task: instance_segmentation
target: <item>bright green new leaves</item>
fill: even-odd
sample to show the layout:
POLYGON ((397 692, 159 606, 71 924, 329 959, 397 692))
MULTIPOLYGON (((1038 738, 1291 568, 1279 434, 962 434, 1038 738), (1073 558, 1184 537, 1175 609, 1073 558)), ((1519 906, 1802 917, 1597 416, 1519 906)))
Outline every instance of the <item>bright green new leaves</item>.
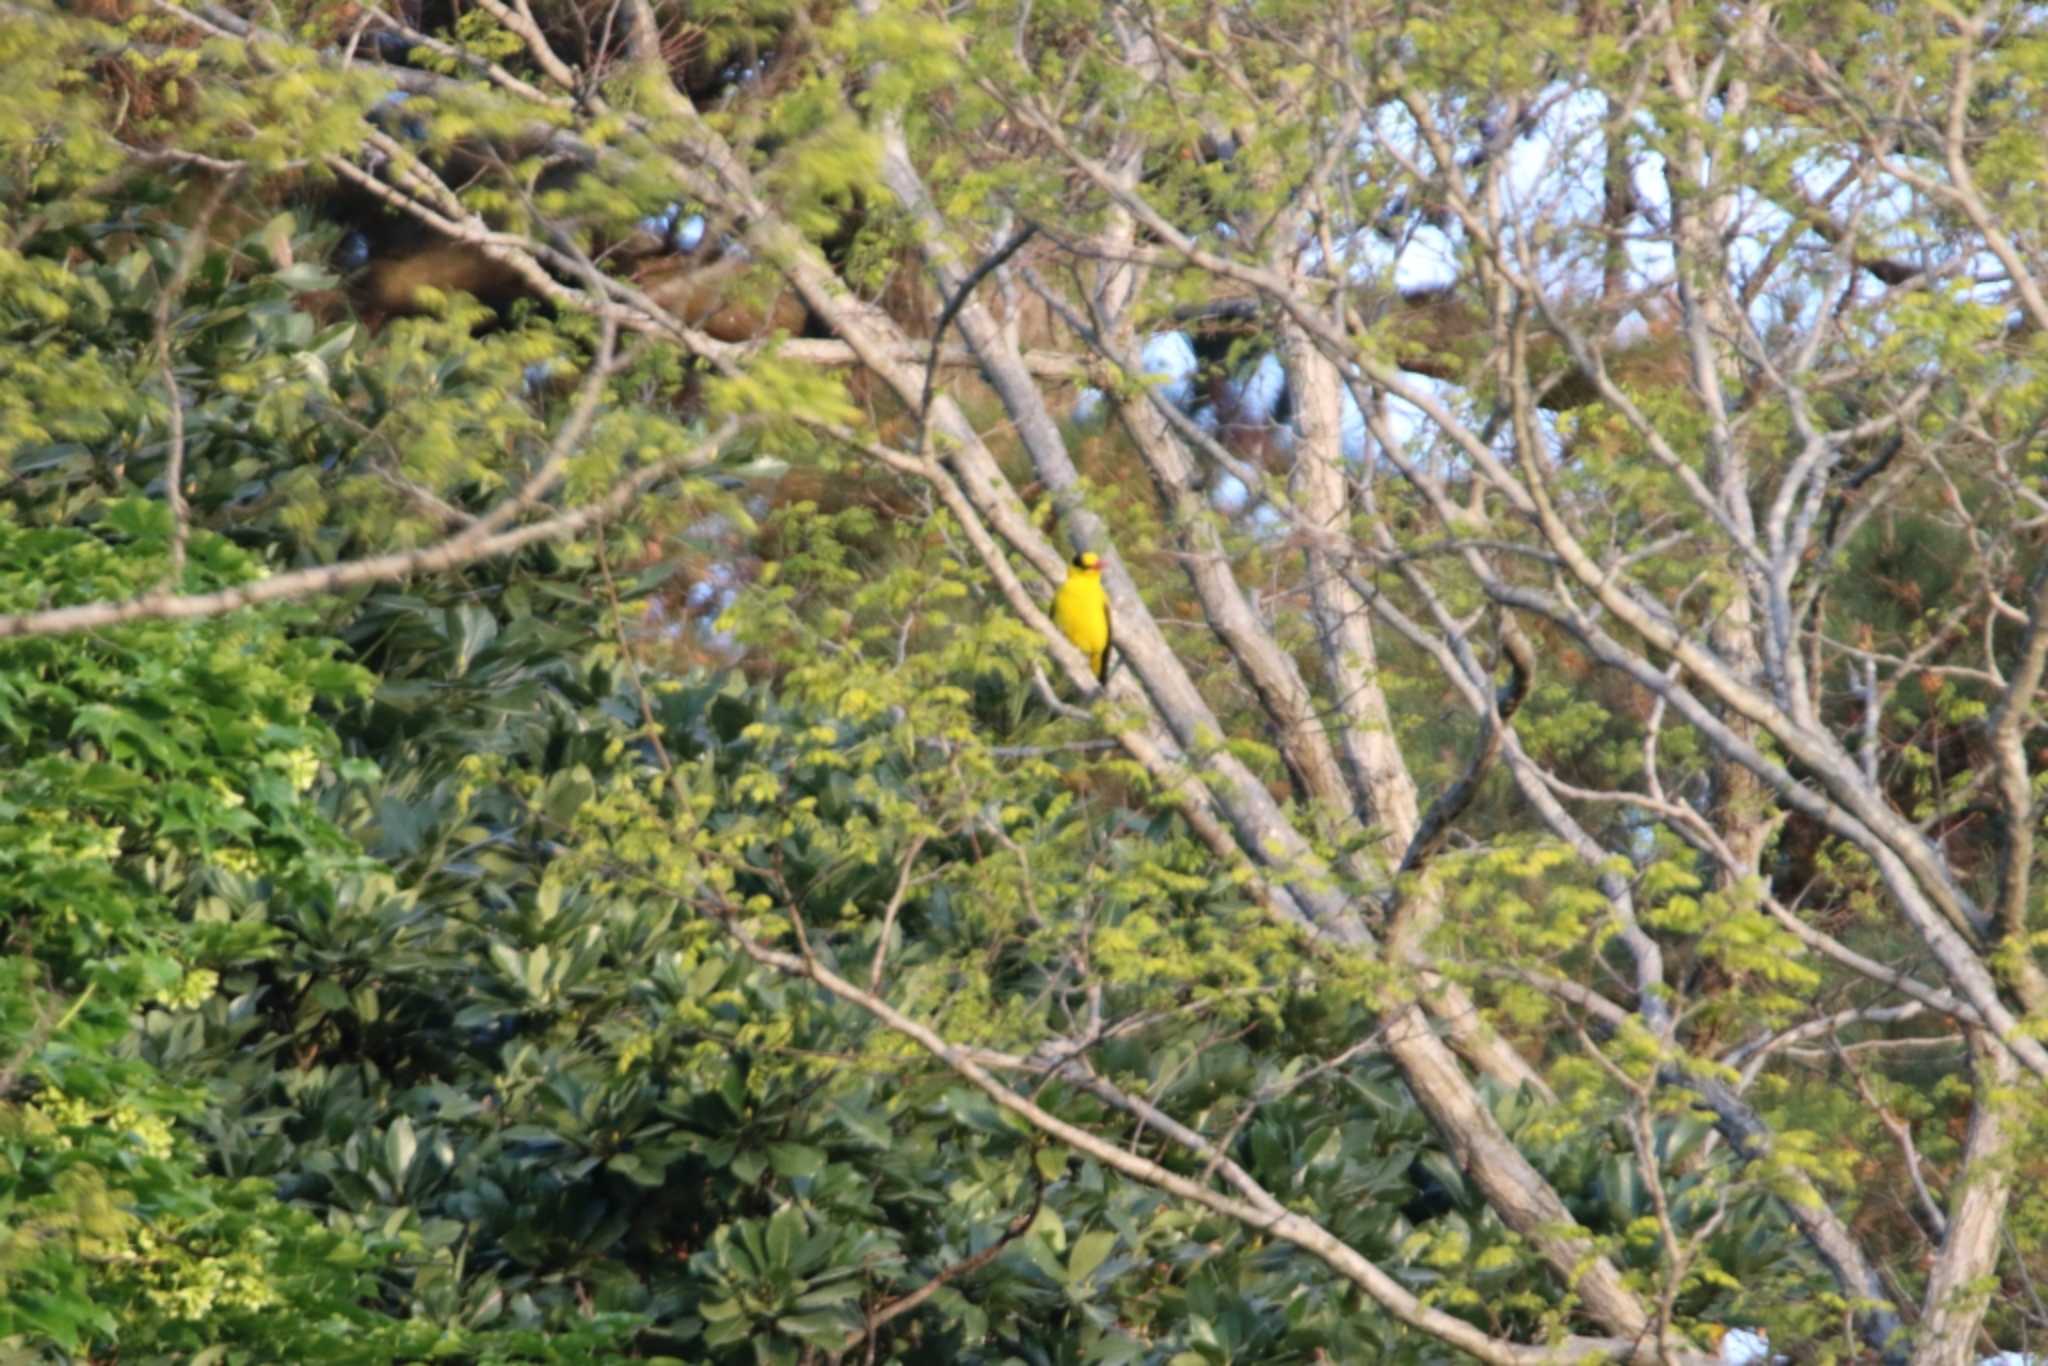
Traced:
MULTIPOLYGON (((201 920, 200 938, 229 956, 253 950, 263 939, 262 923, 240 920, 230 908, 250 881, 287 877, 304 890, 319 880, 319 860, 341 857, 346 847, 306 796, 324 767, 338 758, 333 733, 310 715, 316 702, 357 696, 368 689, 368 675, 332 660, 333 645, 290 637, 292 612, 191 622, 147 622, 83 638, 12 641, 0 646, 0 760, 8 773, 3 797, 11 837, 0 877, 19 932, 61 979, 136 970, 128 955, 145 950, 166 909, 188 909, 201 920)), ((0 520, 0 611, 136 596, 152 590, 166 574, 169 517, 160 504, 111 504, 101 531, 33 530, 0 520)), ((188 577, 204 587, 230 586, 258 576, 249 557, 216 535, 200 534, 188 549, 188 577)))
MULTIPOLYGON (((293 637, 294 609, 193 622, 146 622, 90 636, 0 643, 0 897, 10 958, 0 984, 0 1299, 0 1338, 78 1350, 94 1344, 195 1348, 257 1335, 317 1357, 347 1337, 362 1248, 279 1206, 268 1184, 215 1179, 186 1126, 204 1109, 191 1080, 118 1043, 133 1028, 177 1030, 214 1002, 224 976, 266 957, 276 938, 270 901, 318 901, 356 856, 308 793, 340 751, 313 708, 361 695, 368 675, 333 660, 334 643, 293 637), (306 1309, 291 1334, 260 1327, 266 1312, 288 1302, 306 1309)), ((0 612, 145 594, 164 578, 169 522, 161 504, 120 502, 92 529, 30 529, 0 514, 0 612)), ((189 580, 206 589, 247 582, 259 573, 247 554, 204 532, 188 546, 189 580)))

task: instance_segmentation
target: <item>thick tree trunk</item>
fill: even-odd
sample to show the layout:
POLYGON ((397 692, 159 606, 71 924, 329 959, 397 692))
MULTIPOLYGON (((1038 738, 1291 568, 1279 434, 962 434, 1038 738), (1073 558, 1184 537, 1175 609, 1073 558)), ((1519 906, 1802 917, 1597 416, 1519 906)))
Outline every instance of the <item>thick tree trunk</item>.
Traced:
POLYGON ((1912 1366, 1963 1366, 1978 1359, 1976 1332, 1998 1288, 1996 1278, 2005 1213, 2012 1189, 2012 1144, 2018 1136, 2018 1111, 2013 1090, 2020 1072, 2011 1052, 1975 1029, 1968 1037, 1976 1076, 1975 1099, 1962 1163, 1953 1181, 1946 1231, 1929 1276, 1919 1324, 1915 1327, 1912 1366))

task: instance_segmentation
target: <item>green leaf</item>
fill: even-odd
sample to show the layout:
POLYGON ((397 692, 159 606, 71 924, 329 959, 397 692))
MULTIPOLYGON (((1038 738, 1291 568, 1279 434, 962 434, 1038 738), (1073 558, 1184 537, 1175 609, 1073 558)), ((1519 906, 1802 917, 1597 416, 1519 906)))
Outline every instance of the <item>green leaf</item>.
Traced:
POLYGON ((1110 1230, 1096 1230, 1083 1234, 1074 1240, 1067 1262, 1065 1280, 1071 1286, 1078 1286, 1087 1281, 1109 1256, 1117 1244, 1119 1235, 1110 1230))
POLYGON ((634 1153, 618 1153, 608 1159, 605 1165, 607 1169, 643 1187, 658 1188, 664 1184, 666 1177, 665 1168, 647 1163, 634 1153))
POLYGON ((818 1309, 859 1299, 864 1294, 864 1288, 856 1279, 843 1279, 809 1291, 797 1297, 796 1303, 801 1309, 818 1309))
POLYGON ((778 1329, 813 1345, 837 1349, 843 1344, 851 1330, 857 1327, 847 1316, 822 1312, 779 1317, 775 1322, 778 1329))
POLYGON ((805 1222, 802 1214, 793 1205, 784 1205, 771 1216, 767 1224, 764 1242, 769 1266, 780 1268, 790 1267, 795 1249, 805 1234, 805 1222))
POLYGON ((389 1171, 395 1180, 402 1183, 410 1169, 417 1150, 416 1136, 409 1119, 401 1114, 392 1123, 386 1131, 384 1147, 389 1171))
POLYGON ((450 633, 456 645, 453 673, 458 677, 467 673, 471 665, 496 638, 498 631, 497 619, 490 613, 475 605, 464 603, 450 609, 450 633))
POLYGON ((791 1179, 816 1177, 823 1169, 827 1159, 823 1151, 807 1145, 792 1143, 780 1143, 769 1146, 769 1158, 778 1175, 791 1179))

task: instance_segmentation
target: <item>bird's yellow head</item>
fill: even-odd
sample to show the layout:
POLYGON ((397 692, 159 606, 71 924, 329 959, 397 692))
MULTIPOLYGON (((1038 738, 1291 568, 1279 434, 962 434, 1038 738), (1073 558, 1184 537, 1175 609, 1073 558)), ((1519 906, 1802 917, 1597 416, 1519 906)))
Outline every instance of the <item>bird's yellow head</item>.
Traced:
POLYGON ((1094 552, 1083 551, 1075 555, 1072 561, 1073 568, 1084 573, 1091 573, 1099 571, 1101 563, 1100 557, 1094 552))

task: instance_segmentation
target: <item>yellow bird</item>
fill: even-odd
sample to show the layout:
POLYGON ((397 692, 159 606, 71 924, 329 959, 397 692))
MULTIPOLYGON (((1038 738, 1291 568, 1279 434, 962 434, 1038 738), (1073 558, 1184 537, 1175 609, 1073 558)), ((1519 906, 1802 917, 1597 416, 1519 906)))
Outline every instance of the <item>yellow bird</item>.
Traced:
POLYGON ((1098 682, 1105 682, 1111 636, 1109 604, 1101 579, 1101 560, 1095 553, 1084 551, 1074 557, 1066 579, 1054 595, 1050 611, 1053 621, 1070 641, 1087 656, 1098 682))

